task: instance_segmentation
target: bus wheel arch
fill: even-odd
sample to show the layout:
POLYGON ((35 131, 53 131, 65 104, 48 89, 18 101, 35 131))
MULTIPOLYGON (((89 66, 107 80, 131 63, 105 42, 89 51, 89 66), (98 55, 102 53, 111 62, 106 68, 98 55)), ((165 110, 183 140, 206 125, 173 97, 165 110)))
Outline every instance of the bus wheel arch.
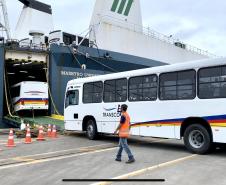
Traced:
POLYGON ((208 152, 209 152, 212 147, 212 143, 213 139, 212 132, 210 125, 207 121, 202 118, 196 117, 190 117, 183 121, 180 132, 181 137, 184 137, 184 143, 187 149, 193 153, 204 154, 208 152))
POLYGON ((83 124, 82 127, 83 131, 85 131, 87 135, 87 137, 91 140, 93 140, 97 138, 98 132, 95 118, 92 116, 85 116, 83 120, 83 124))

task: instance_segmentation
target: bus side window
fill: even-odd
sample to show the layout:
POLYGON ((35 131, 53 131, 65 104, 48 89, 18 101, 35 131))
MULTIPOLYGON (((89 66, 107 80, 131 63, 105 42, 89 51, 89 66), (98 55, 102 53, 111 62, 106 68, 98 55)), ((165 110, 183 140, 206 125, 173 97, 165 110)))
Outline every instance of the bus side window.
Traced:
POLYGON ((77 90, 71 90, 73 91, 68 91, 66 95, 65 106, 66 109, 68 106, 74 105, 78 105, 79 103, 79 91, 77 90))
POLYGON ((127 99, 127 79, 125 78, 121 79, 113 80, 106 80, 104 83, 104 101, 105 103, 116 102, 125 102, 127 99))
POLYGON ((133 77, 129 79, 129 101, 133 102, 134 101, 155 101, 157 98, 157 87, 158 79, 157 75, 145 75, 147 76, 143 76, 133 77))
POLYGON ((116 92, 115 96, 116 94, 115 98, 116 102, 125 102, 127 99, 127 79, 118 79, 120 80, 116 80, 116 92))
POLYGON ((103 86, 103 83, 101 82, 97 82, 93 83, 93 88, 92 99, 92 103, 101 103, 102 101, 103 86))
POLYGON ((84 84, 83 89, 83 103, 101 103, 102 101, 103 86, 103 82, 99 81, 100 82, 93 82, 84 84))
POLYGON ((108 80, 104 82, 104 98, 103 96, 104 102, 115 102, 115 95, 116 91, 115 93, 116 81, 114 80, 108 80))
POLYGON ((164 73, 160 75, 160 89, 159 96, 160 100, 187 100, 194 99, 196 96, 196 72, 193 70, 187 70, 185 71, 184 71, 164 73))
POLYGON ((198 81, 199 82, 198 87, 198 95, 200 99, 206 99, 221 98, 225 98, 226 96, 226 77, 225 79, 226 73, 226 67, 224 66, 220 66, 216 67, 213 67, 203 68, 199 70, 198 81))

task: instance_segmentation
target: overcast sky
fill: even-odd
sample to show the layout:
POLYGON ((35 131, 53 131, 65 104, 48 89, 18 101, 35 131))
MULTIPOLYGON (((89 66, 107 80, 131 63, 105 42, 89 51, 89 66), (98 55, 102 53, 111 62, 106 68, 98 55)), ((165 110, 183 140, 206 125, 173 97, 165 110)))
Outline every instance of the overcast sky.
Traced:
MULTIPOLYGON (((148 26, 152 29, 166 35, 172 35, 184 42, 220 56, 226 56, 226 0, 156 0, 141 0, 141 4, 143 19, 143 23, 146 28, 148 26)), ((72 33, 80 33, 88 28, 95 1, 96 0, 39 0, 51 5, 53 10, 53 14, 55 30, 60 29, 72 33)), ((11 30, 14 30, 22 8, 22 4, 17 0, 6 0, 8 11, 11 30)))

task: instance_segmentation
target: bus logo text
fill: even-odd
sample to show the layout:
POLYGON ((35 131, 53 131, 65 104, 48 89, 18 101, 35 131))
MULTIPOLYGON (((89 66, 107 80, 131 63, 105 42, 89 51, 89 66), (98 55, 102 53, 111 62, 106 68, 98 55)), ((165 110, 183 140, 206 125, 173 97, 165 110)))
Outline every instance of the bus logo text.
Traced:
POLYGON ((107 112, 103 112, 103 117, 120 117, 121 115, 121 105, 118 105, 118 108, 105 108, 103 109, 107 112), (115 112, 112 112, 113 111, 115 112))

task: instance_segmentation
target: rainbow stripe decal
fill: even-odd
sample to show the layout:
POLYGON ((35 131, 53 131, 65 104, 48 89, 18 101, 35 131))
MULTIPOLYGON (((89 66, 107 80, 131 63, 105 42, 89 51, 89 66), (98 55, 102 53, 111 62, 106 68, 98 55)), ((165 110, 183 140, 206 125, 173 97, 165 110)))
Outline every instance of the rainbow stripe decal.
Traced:
MULTIPOLYGON (((174 119, 158 120, 146 122, 136 123, 132 124, 131 127, 135 127, 152 126, 181 126, 182 122, 187 118, 177 118, 179 119, 174 119)), ((216 127, 226 127, 226 115, 216 115, 218 116, 213 116, 201 117, 205 120, 211 125, 209 126, 216 127)))
POLYGON ((16 103, 13 104, 16 105, 32 105, 30 104, 35 105, 41 105, 45 104, 44 105, 48 104, 48 98, 23 98, 19 99, 16 103))

